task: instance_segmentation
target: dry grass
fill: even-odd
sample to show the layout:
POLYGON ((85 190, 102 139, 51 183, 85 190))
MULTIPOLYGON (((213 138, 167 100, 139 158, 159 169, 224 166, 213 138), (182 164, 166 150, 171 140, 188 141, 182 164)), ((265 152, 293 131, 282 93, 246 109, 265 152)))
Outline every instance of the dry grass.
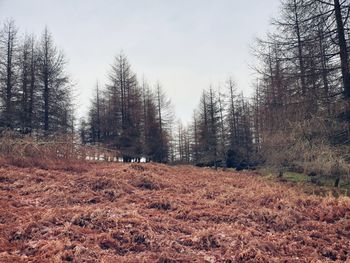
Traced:
POLYGON ((26 167, 39 168, 47 170, 61 170, 77 172, 87 171, 90 167, 91 164, 97 160, 112 161, 116 159, 120 154, 116 151, 100 147, 78 144, 73 135, 57 135, 46 138, 38 138, 27 135, 23 135, 9 131, 4 131, 0 133, 0 165, 11 165, 21 167, 26 167))
POLYGON ((226 172, 184 166, 172 167, 156 164, 118 164, 105 163, 92 165, 87 171, 76 172, 62 171, 51 171, 35 168, 23 168, 1 165, 0 170, 0 262, 221 262, 312 262, 343 261, 350 260, 350 199, 344 198, 307 196, 300 191, 275 183, 265 181, 255 174, 226 172))
POLYGON ((340 143, 335 143, 337 136, 334 134, 339 134, 345 138, 348 133, 348 126, 342 127, 345 125, 335 122, 330 124, 328 120, 320 118, 314 118, 301 122, 288 124, 292 126, 286 131, 281 130, 276 132, 271 132, 263 133, 262 154, 266 162, 266 165, 274 167, 280 170, 286 170, 302 172, 306 174, 312 172, 330 178, 336 178, 340 177, 350 179, 350 148, 349 141, 340 143))

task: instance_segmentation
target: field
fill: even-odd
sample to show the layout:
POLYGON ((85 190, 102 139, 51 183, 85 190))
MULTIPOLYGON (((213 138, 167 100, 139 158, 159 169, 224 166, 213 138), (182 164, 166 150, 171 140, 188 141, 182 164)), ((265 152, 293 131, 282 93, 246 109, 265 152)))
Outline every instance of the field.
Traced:
POLYGON ((268 180, 252 172, 215 171, 211 169, 186 166, 173 167, 156 164, 106 164, 91 164, 84 168, 47 170, 36 168, 21 168, 4 164, 0 166, 0 262, 165 262, 307 262, 350 261, 350 199, 346 197, 317 196, 307 195, 300 189, 290 187, 285 184, 268 180))

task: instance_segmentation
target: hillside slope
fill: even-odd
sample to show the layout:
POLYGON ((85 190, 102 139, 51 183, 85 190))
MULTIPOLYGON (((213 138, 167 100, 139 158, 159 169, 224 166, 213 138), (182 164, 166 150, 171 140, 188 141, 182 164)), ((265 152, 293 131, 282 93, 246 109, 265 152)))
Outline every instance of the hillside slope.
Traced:
POLYGON ((203 169, 186 166, 171 167, 157 164, 95 164, 86 172, 70 172, 6 166, 0 167, 0 262, 195 262, 281 262, 285 260, 289 262, 343 261, 350 260, 350 198, 341 198, 305 196, 302 192, 277 183, 269 182, 252 173, 216 172, 210 169, 203 169))

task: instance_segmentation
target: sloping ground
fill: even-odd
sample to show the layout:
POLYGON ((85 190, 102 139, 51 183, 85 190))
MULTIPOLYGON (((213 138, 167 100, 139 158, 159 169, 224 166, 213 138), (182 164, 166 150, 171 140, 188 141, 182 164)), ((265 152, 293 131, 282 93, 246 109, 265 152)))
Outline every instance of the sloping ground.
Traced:
POLYGON ((99 164, 94 166, 87 172, 75 172, 49 171, 31 168, 0 167, 0 262, 177 262, 312 262, 343 261, 350 260, 350 200, 346 198, 337 199, 307 196, 297 190, 261 179, 258 175, 246 173, 220 172, 186 166, 172 167, 155 164, 99 164))

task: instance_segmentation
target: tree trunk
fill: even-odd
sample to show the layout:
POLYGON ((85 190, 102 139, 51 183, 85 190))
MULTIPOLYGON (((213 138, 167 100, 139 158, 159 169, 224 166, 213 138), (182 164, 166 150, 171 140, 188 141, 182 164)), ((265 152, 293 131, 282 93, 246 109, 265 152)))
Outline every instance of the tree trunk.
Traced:
POLYGON ((305 71, 304 62, 303 58, 304 58, 303 54, 301 37, 300 30, 300 25, 298 13, 296 0, 294 0, 294 4, 295 20, 295 25, 297 37, 298 47, 298 55, 300 71, 301 83, 302 94, 303 96, 306 94, 306 90, 305 71))
POLYGON ((337 32, 339 44, 340 53, 341 65, 342 74, 344 89, 344 95, 346 99, 350 99, 350 81, 349 66, 348 61, 347 46, 344 29, 343 20, 341 12, 341 7, 339 1, 340 0, 334 0, 335 15, 336 19, 337 27, 337 32))

